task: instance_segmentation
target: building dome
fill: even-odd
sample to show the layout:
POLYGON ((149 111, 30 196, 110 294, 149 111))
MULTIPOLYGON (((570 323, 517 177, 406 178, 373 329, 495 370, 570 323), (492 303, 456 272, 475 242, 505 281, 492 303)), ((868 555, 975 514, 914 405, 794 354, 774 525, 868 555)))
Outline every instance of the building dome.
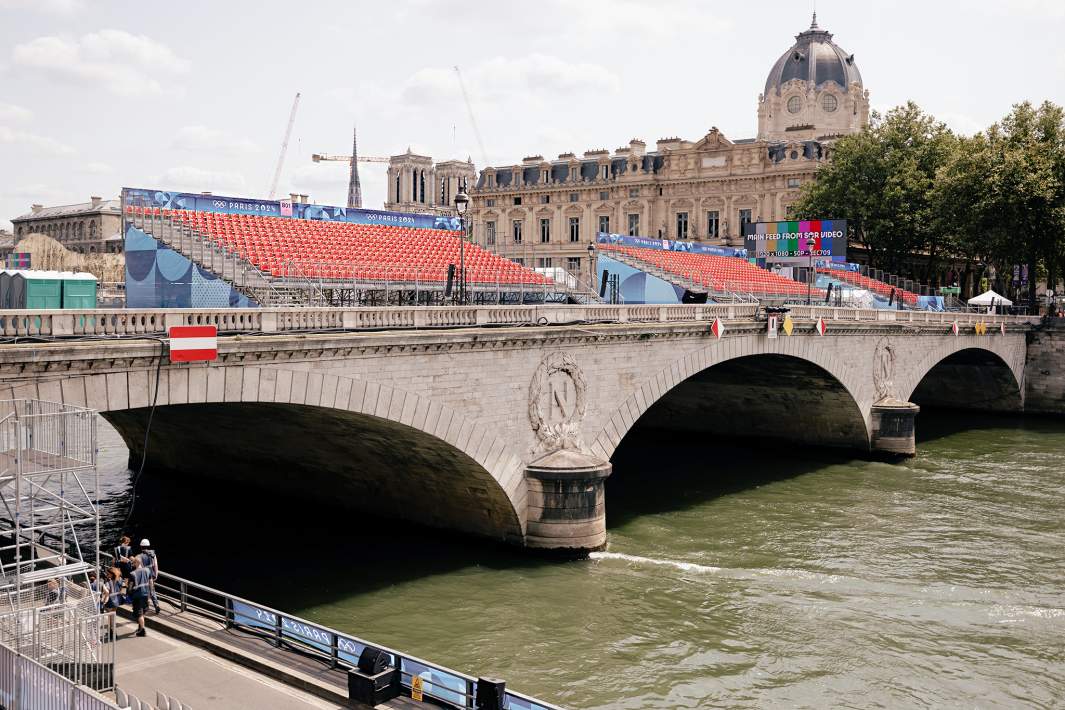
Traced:
POLYGON ((818 28, 815 12, 810 29, 797 35, 795 44, 776 61, 768 76, 765 87, 765 96, 780 95, 782 86, 789 81, 798 79, 807 82, 813 89, 820 89, 826 82, 833 81, 845 91, 855 82, 861 87, 862 79, 854 60, 854 55, 846 52, 832 41, 832 33, 818 28))

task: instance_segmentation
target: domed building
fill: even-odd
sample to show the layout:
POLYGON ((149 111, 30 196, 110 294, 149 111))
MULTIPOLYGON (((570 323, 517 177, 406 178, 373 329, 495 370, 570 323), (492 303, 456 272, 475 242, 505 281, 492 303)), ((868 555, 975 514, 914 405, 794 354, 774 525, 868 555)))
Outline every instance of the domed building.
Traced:
POLYGON ((714 127, 699 139, 661 138, 652 146, 637 138, 613 150, 601 149, 559 154, 555 160, 536 153, 518 163, 481 169, 469 197, 472 238, 483 247, 528 266, 563 268, 584 282, 596 280, 588 247, 600 232, 736 246, 742 245, 744 224, 787 219, 802 187, 830 157, 835 138, 861 130, 868 122, 869 100, 853 55, 834 44, 832 34, 818 27, 815 14, 809 29, 798 34, 793 45, 773 64, 758 102, 757 137, 731 139, 714 127))
POLYGON ((758 125, 758 139, 771 141, 790 140, 795 138, 824 140, 858 131, 868 123, 869 101, 853 54, 849 54, 833 42, 831 33, 818 28, 815 12, 810 28, 796 36, 795 44, 776 61, 768 76, 763 94, 759 96, 758 125))

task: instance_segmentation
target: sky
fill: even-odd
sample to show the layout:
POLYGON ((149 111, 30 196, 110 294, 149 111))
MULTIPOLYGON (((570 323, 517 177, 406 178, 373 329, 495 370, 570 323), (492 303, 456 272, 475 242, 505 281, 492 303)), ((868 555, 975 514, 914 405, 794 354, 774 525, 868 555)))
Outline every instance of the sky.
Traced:
MULTIPOLYGON (((471 157, 476 166, 515 164, 525 156, 617 148, 638 137, 649 143, 671 135, 696 141, 714 126, 733 139, 756 135, 757 101, 771 65, 809 25, 814 2, 677 0, 469 0, 465 2, 326 0, 139 3, 104 0, 0 0, 0 229, 35 203, 53 205, 86 202, 91 194, 114 198, 124 186, 266 198, 295 94, 302 94, 277 193, 303 192, 320 204, 346 204, 347 164, 311 162, 311 153, 348 153, 353 125, 358 124, 360 154, 387 157, 410 149, 438 160, 471 157), (472 110, 468 110, 453 66, 459 65, 472 110)), ((882 111, 911 99, 959 132, 972 133, 1001 118, 1018 101, 1065 103, 1065 0, 945 0, 856 2, 818 0, 818 24, 855 57, 874 108, 882 111)), ((364 162, 360 167, 365 207, 380 207, 386 195, 385 165, 364 162)))

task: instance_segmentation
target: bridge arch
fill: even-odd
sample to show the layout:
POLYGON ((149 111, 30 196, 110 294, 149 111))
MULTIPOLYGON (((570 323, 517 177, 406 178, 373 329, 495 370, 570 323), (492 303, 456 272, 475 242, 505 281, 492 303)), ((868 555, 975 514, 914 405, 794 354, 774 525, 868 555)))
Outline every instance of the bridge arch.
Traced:
MULTIPOLYGON (((505 440, 451 408, 402 389, 326 371, 251 366, 163 367, 149 448, 150 465, 186 470, 217 457, 244 481, 254 468, 273 467, 270 481, 291 492, 298 487, 322 487, 325 499, 340 503, 347 494, 353 507, 521 544, 524 539, 527 497, 523 464, 505 440)), ((37 398, 94 408, 116 427, 130 449, 132 459, 142 449, 147 411, 155 397, 155 369, 146 367, 134 370, 46 380, 13 389, 11 396, 37 398)))
POLYGON ((655 421, 673 428, 772 438, 791 438, 824 445, 869 449, 870 386, 859 376, 858 367, 834 342, 830 348, 823 340, 809 337, 783 338, 772 341, 759 334, 718 340, 673 362, 645 381, 612 412, 590 446, 594 453, 609 460, 620 442, 638 421, 655 421), (708 425, 700 414, 699 402, 712 402, 714 409, 727 414, 708 425), (740 411, 740 416, 726 416, 729 411, 740 411))
POLYGON ((923 406, 935 406, 964 409, 973 408, 994 411, 1019 411, 1023 409, 1024 377, 1024 348, 1002 336, 945 336, 933 347, 928 349, 914 367, 908 368, 899 381, 899 393, 902 398, 923 406))

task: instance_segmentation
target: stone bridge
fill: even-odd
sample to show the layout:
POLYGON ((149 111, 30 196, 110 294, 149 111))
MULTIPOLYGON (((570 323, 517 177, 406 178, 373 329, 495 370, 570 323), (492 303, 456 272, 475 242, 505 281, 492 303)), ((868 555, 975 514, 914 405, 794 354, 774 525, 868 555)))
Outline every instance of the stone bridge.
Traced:
POLYGON ((720 305, 160 311, 6 312, 0 319, 0 398, 40 398, 96 409, 123 435, 133 463, 140 460, 152 407, 147 463, 152 471, 178 476, 220 476, 423 523, 541 548, 592 549, 605 543, 605 481, 615 449, 634 425, 838 446, 887 455, 913 454, 917 404, 1020 412, 1025 402, 1026 337, 1034 319, 979 315, 792 307, 793 331, 769 337, 766 316, 754 304, 720 305), (220 357, 213 363, 170 363, 163 337, 170 324, 218 324, 220 357), (716 319, 724 330, 719 338, 711 327, 716 319))

